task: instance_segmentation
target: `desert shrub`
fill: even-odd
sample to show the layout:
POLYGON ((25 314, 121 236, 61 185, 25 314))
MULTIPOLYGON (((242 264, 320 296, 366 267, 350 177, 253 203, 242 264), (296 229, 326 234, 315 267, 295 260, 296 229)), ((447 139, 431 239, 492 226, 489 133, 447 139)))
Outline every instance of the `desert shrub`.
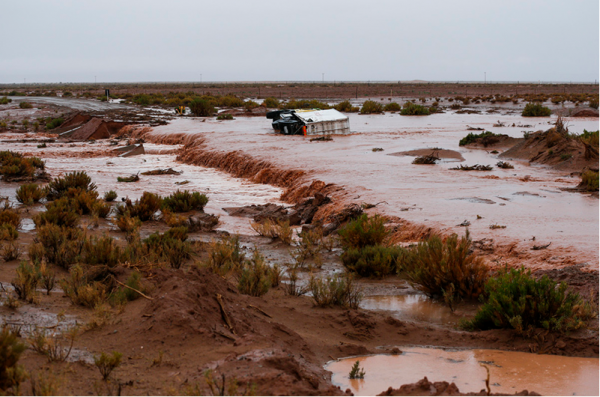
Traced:
POLYGON ((261 236, 268 237, 274 239, 278 239, 283 242, 289 245, 292 243, 293 230, 291 228, 288 221, 280 221, 275 222, 270 219, 266 218, 261 222, 255 222, 251 223, 251 227, 261 236))
POLYGON ((28 342, 31 349, 45 356, 49 362, 65 362, 69 357, 78 334, 78 329, 74 327, 70 328, 63 334, 55 333, 43 328, 36 327, 32 333, 28 338, 28 342))
POLYGON ((218 120, 233 120, 234 118, 232 114, 228 113, 221 113, 223 114, 219 114, 216 118, 218 120))
POLYGON ((12 99, 8 98, 5 96, 0 98, 0 105, 2 105, 7 104, 12 102, 12 99))
POLYGON ((142 106, 149 106, 152 100, 150 96, 146 94, 137 94, 132 98, 132 102, 142 106))
POLYGON ((599 108, 599 100, 597 99, 591 99, 589 102, 589 106, 592 108, 597 109, 599 108))
MULTIPOLYGON (((63 268, 67 269, 73 264, 77 262, 85 241, 85 235, 83 231, 79 229, 63 227, 53 224, 48 224, 38 227, 37 236, 42 249, 34 248, 39 251, 34 253, 34 256, 38 257, 41 250, 43 258, 49 263, 57 265, 63 268)), ((30 249, 30 255, 32 254, 30 249)))
POLYGON ((41 275, 38 267, 26 262, 21 262, 16 270, 16 277, 11 282, 12 285, 18 298, 27 302, 31 303, 35 301, 37 296, 36 290, 41 279, 41 275))
POLYGON ((366 114, 381 113, 383 112, 383 108, 382 104, 371 100, 366 100, 363 104, 360 111, 360 114, 366 114))
POLYGON ((105 302, 107 298, 106 287, 100 282, 88 280, 87 276, 84 273, 84 271, 78 264, 70 268, 70 269, 68 278, 61 280, 60 285, 64 292, 73 304, 93 308, 97 305, 105 302))
POLYGON ((545 276, 537 280, 531 276, 531 272, 521 268, 500 271, 496 276, 489 279, 485 285, 485 295, 486 299, 471 322, 466 323, 467 327, 477 329, 511 328, 520 333, 524 333, 539 327, 553 331, 566 332, 584 327, 585 321, 593 316, 593 312, 589 304, 585 303, 578 294, 567 290, 567 286, 564 282, 559 285, 554 281, 545 276))
POLYGON ((399 111, 402 109, 400 105, 399 104, 395 102, 393 102, 386 104, 384 107, 384 111, 388 111, 393 112, 399 111))
POLYGON ((361 248, 349 248, 342 254, 341 259, 343 264, 349 271, 357 274, 362 277, 369 277, 380 278, 397 274, 401 267, 403 254, 404 249, 397 247, 386 247, 379 245, 374 246, 368 246, 361 248))
POLYGON ((4 223, 0 225, 0 241, 2 240, 13 241, 17 239, 19 235, 17 228, 15 228, 12 224, 4 223))
POLYGON ((208 117, 212 116, 215 112, 215 108, 208 100, 199 98, 194 98, 188 105, 192 114, 199 117, 208 117))
POLYGON ((404 116, 417 115, 429 115, 431 111, 427 107, 410 102, 406 102, 403 106, 402 110, 401 110, 400 114, 404 116))
POLYGON ((31 103, 24 101, 23 101, 19 103, 19 107, 22 109, 29 109, 33 108, 33 105, 31 103))
POLYGON ((366 214, 363 214, 358 218, 348 223, 338 231, 342 245, 345 249, 354 248, 362 248, 368 246, 380 245, 389 234, 384 225, 385 219, 377 214, 371 217, 366 214))
POLYGON ((547 117, 551 115, 551 111, 549 108, 545 107, 538 103, 527 103, 522 113, 523 118, 524 117, 547 117))
POLYGON ((108 202, 112 202, 118 197, 116 192, 113 190, 109 190, 111 191, 105 192, 104 196, 104 200, 108 202))
POLYGON ((363 296, 362 291, 355 285, 351 276, 335 276, 326 278, 326 279, 311 277, 309 286, 315 305, 322 307, 327 306, 339 306, 350 309, 358 309, 363 296))
POLYGON ((348 113, 353 112, 358 112, 360 108, 352 106, 352 104, 347 100, 341 102, 334 106, 335 109, 341 112, 344 112, 348 113))
POLYGON ((133 301, 140 297, 138 293, 131 289, 132 288, 141 292, 145 292, 145 289, 141 281, 141 272, 133 271, 124 284, 130 288, 123 287, 116 290, 111 293, 109 297, 109 301, 113 306, 123 304, 129 301, 133 301))
POLYGON ((110 267, 114 267, 119 263, 121 255, 121 250, 112 237, 106 236, 101 237, 93 237, 86 239, 83 244, 80 256, 80 262, 90 265, 105 265, 110 267))
POLYGON ((245 261, 245 256, 241 249, 238 235, 233 237, 225 238, 219 241, 214 241, 210 243, 207 260, 202 264, 214 272, 223 276, 233 271, 238 271, 245 261))
POLYGON ((45 189, 40 187, 36 184, 24 184, 19 187, 16 191, 16 200, 25 205, 32 205, 39 202, 46 194, 45 189))
POLYGON ((264 99, 263 104, 266 108, 278 108, 280 104, 280 101, 277 99, 273 97, 269 97, 264 99))
POLYGON ((8 201, 5 201, 0 209, 0 225, 9 225, 17 229, 21 226, 21 217, 19 211, 11 206, 8 201))
POLYGON ((108 380, 109 377, 113 370, 117 368, 121 363, 122 353, 114 351, 110 355, 103 352, 98 356, 94 356, 94 363, 100 372, 104 381, 108 380))
POLYGON ((238 282, 238 291, 241 293, 253 296, 261 296, 267 293, 271 286, 271 269, 265 262, 264 258, 257 249, 255 250, 251 259, 247 261, 240 271, 238 282))
POLYGON ((158 195, 148 192, 144 192, 139 200, 133 202, 129 199, 126 200, 124 205, 117 206, 117 215, 120 216, 127 215, 133 218, 137 217, 142 222, 150 220, 154 218, 154 214, 162 207, 162 198, 158 195))
POLYGON ((251 110, 256 108, 259 107, 259 104, 251 100, 249 100, 244 102, 244 109, 247 111, 251 111, 251 110))
POLYGON ((187 190, 182 191, 178 190, 162 199, 162 207, 174 212, 202 211, 208 202, 207 196, 198 192, 191 192, 187 190))
POLYGON ((120 177, 122 176, 117 177, 117 182, 127 183, 138 182, 140 179, 138 174, 132 174, 132 175, 125 177, 120 177))
POLYGON ((514 166, 508 162, 500 161, 495 165, 499 168, 506 169, 514 169, 514 166))
POLYGON ((54 289, 56 281, 56 275, 54 271, 44 262, 33 262, 34 266, 38 266, 40 277, 40 283, 42 287, 46 290, 47 296, 54 289))
POLYGON ((0 175, 2 175, 5 181, 31 179, 35 178, 42 175, 45 168, 45 162, 36 157, 25 157, 20 153, 9 151, 2 151, 0 154, 0 175))
POLYGON ((18 335, 5 325, 0 333, 0 392, 15 395, 20 395, 19 389, 20 383, 24 381, 27 376, 24 368, 18 364, 21 354, 25 351, 26 347, 23 343, 19 342, 18 335))
POLYGON ((468 233, 459 240, 457 235, 453 234, 444 241, 438 236, 434 236, 412 248, 406 250, 403 263, 406 277, 428 296, 436 298, 443 298, 452 309, 454 302, 460 299, 477 299, 483 291, 484 285, 488 275, 488 271, 482 259, 471 252, 471 241, 468 233))
POLYGON ((225 95, 223 96, 213 97, 212 101, 214 105, 214 106, 221 107, 230 107, 228 108, 237 107, 243 107, 244 105, 244 101, 236 96, 234 95, 225 95))
POLYGON ((46 122, 46 128, 47 130, 51 130, 58 127, 59 126, 64 122, 64 119, 61 117, 57 118, 50 118, 50 120, 46 122))
POLYGON ((132 217, 127 213, 123 214, 118 214, 115 223, 120 230, 126 232, 127 234, 131 234, 137 232, 142 223, 137 217, 132 217))
POLYGON ((18 244, 17 245, 14 241, 10 241, 10 242, 4 245, 0 245, 0 256, 5 262, 9 262, 15 260, 19 258, 21 254, 21 250, 18 244))
POLYGON ((585 158, 587 159, 591 158, 594 151, 589 149, 595 149, 596 154, 599 149, 599 131, 588 131, 584 129, 583 133, 579 135, 576 135, 573 137, 583 143, 586 148, 585 153, 585 158))
POLYGON ((331 108, 327 103, 322 102, 315 99, 309 100, 300 100, 292 99, 286 103, 281 103, 280 106, 289 109, 319 109, 323 110, 331 108))
POLYGON ((144 246, 148 252, 152 254, 156 257, 161 258, 169 263, 172 268, 178 269, 190 258, 192 252, 190 243, 185 241, 187 238, 187 233, 188 231, 186 227, 175 227, 162 234, 155 232, 143 241, 144 246))
POLYGON ((74 195, 76 190, 84 192, 96 192, 96 185, 92 181, 91 177, 89 177, 85 171, 74 171, 61 177, 57 177, 50 181, 47 186, 47 196, 48 200, 55 200, 67 195, 68 192, 72 196, 74 195))
POLYGON ((78 224, 80 216, 76 207, 73 206, 73 201, 66 197, 61 198, 46 204, 46 211, 38 214, 33 217, 33 220, 37 228, 49 224, 53 224, 59 226, 74 227, 78 224))
POLYGON ((459 146, 465 146, 474 142, 478 139, 481 138, 485 139, 488 138, 496 136, 497 135, 489 131, 486 131, 479 134, 470 133, 459 141, 459 146))
POLYGON ((591 170, 587 170, 582 173, 581 178, 582 178, 580 186, 584 188, 585 190, 590 191, 599 191, 599 173, 591 170))

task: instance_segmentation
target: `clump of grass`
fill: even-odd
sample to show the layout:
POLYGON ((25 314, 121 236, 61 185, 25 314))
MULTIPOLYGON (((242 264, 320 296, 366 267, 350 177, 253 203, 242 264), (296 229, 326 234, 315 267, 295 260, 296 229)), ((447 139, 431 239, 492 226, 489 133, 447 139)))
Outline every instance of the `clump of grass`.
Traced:
POLYGON ((430 115, 430 109, 424 106, 412 103, 413 102, 406 102, 403 106, 402 110, 401 110, 400 114, 404 116, 421 115, 430 115))
POLYGON ((241 293, 253 296, 261 296, 267 293, 272 284, 271 271, 270 267, 265 262, 264 258, 257 249, 255 250, 251 259, 247 261, 245 265, 241 269, 238 280, 238 291, 241 293))
POLYGON ((46 196, 46 190, 36 184, 24 184, 19 187, 16 191, 16 199, 21 203, 28 206, 37 203, 46 196))
POLYGON ((175 212, 202 211, 208 202, 207 196, 198 192, 191 192, 187 190, 182 191, 178 190, 170 195, 163 198, 162 201, 162 208, 175 212))
POLYGON ((122 358, 122 353, 115 351, 114 350, 111 354, 107 354, 103 352, 98 356, 94 356, 94 364, 98 369, 104 381, 107 381, 111 374, 113 370, 120 366, 122 358))
POLYGON ((315 305, 322 307, 329 306, 339 306, 350 309, 358 309, 363 296, 361 289, 355 285, 351 276, 336 276, 338 275, 324 279, 311 277, 309 286, 315 305))
POLYGON ((210 243, 208 251, 208 259, 202 264, 217 274, 224 276, 231 272, 237 272, 245 262, 245 256, 241 248, 238 236, 232 236, 218 241, 214 241, 210 243))
POLYGON ((545 107, 538 103, 527 103, 522 113, 522 117, 547 117, 551 115, 551 110, 547 107, 545 107))
POLYGON ((162 198, 154 193, 144 192, 139 200, 133 202, 129 199, 126 200, 124 205, 117 206, 117 217, 126 215, 133 218, 137 218, 143 222, 153 219, 155 214, 162 206, 162 198))
POLYGON ((366 100, 363 104, 360 111, 360 114, 366 114, 383 113, 383 108, 382 104, 371 100, 366 100))
POLYGON ((30 249, 30 257, 39 257, 40 255, 44 258, 48 263, 57 265, 67 270, 73 264, 77 262, 85 241, 85 233, 79 229, 60 226, 53 224, 48 224, 39 227, 37 236, 40 245, 33 245, 30 249))
POLYGON ((256 231, 259 235, 270 238, 274 239, 278 239, 286 244, 290 245, 292 242, 293 231, 290 226, 288 221, 279 221, 275 222, 270 219, 266 218, 261 222, 252 222, 251 225, 252 229, 256 231))
POLYGON ((579 186, 585 190, 590 191, 599 191, 599 173, 591 170, 587 170, 582 173, 581 178, 581 182, 579 186))
POLYGON ((406 250, 403 265, 407 278, 414 283, 428 296, 434 298, 443 298, 452 309, 454 302, 460 299, 477 299, 483 291, 484 285, 487 278, 488 271, 482 258, 478 257, 471 252, 471 240, 468 233, 459 239, 457 235, 453 234, 444 241, 438 236, 434 236, 412 248, 406 250))
POLYGON ((360 368, 360 362, 357 360, 354 364, 349 374, 349 378, 352 379, 363 379, 366 374, 365 370, 360 368))
POLYGON ((361 248, 351 248, 347 250, 342 254, 341 259, 343 264, 349 271, 357 274, 361 277, 367 277, 382 278, 391 275, 395 275, 401 268, 404 249, 397 247, 386 247, 379 245, 374 246, 368 246, 361 248))
POLYGON ((385 220, 384 218, 377 214, 370 217, 366 214, 364 214, 354 220, 349 222, 339 230, 340 240, 344 249, 355 248, 362 248, 369 246, 379 245, 385 240, 389 233, 384 226, 385 220))
POLYGON ((500 161, 495 165, 499 168, 506 169, 514 169, 514 166, 508 162, 500 161))
POLYGON ((112 202, 118 197, 117 193, 113 190, 109 190, 111 191, 105 192, 104 196, 104 200, 107 202, 112 202))
POLYGON ((21 354, 25 351, 26 347, 23 343, 19 342, 18 335, 12 330, 8 326, 4 326, 0 334, 0 390, 8 394, 9 390, 14 395, 20 395, 20 384, 27 378, 27 374, 23 366, 18 364, 21 354))
POLYGON ((223 114, 219 114, 216 118, 218 120, 233 120, 234 118, 232 114, 230 113, 221 113, 223 114))
POLYGON ((484 329, 505 328, 514 329, 519 333, 527 333, 536 328, 542 328, 553 331, 566 332, 584 327, 586 321, 594 316, 591 306, 587 303, 576 293, 568 291, 566 283, 559 284, 545 276, 537 280, 531 276, 531 272, 522 269, 503 269, 496 276, 489 279, 485 285, 485 293, 486 299, 473 320, 464 324, 468 328, 486 330, 484 329))

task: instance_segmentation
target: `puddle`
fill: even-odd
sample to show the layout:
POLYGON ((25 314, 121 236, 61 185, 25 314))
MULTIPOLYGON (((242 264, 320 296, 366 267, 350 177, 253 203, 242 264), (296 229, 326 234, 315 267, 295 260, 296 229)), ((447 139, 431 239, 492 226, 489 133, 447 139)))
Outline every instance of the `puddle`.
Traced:
POLYGON ((452 313, 449 308, 420 294, 411 294, 407 295, 385 296, 370 296, 363 299, 360 305, 362 309, 370 310, 389 311, 391 316, 400 320, 425 322, 450 326, 455 326, 462 317, 456 313, 452 313))
POLYGON ((490 372, 490 386, 493 393, 513 393, 524 390, 534 391, 543 395, 599 395, 599 360, 592 358, 579 358, 493 350, 474 350, 448 351, 440 349, 410 347, 401 349, 404 353, 400 355, 378 355, 349 358, 329 363, 325 368, 333 373, 332 382, 343 390, 349 387, 355 395, 375 395, 384 391, 390 386, 397 388, 404 384, 417 382, 425 376, 431 381, 441 381, 454 382, 463 393, 480 391, 485 388, 486 371, 479 363, 486 362, 490 372), (365 378, 361 380, 348 378, 351 367, 358 360, 366 373, 365 378))
POLYGON ((35 230, 35 224, 31 218, 23 218, 22 217, 21 222, 20 230, 24 232, 29 232, 35 230))

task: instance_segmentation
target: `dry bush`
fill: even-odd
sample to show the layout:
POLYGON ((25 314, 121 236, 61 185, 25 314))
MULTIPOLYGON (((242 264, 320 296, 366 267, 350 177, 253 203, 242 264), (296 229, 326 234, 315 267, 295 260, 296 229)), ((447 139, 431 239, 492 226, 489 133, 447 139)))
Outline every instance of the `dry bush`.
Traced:
POLYGON ((143 222, 154 219, 155 213, 161 208, 162 202, 161 197, 155 194, 147 192, 144 192, 139 200, 133 202, 129 199, 126 200, 124 205, 117 206, 117 215, 120 216, 126 215, 135 218, 139 218, 139 220, 143 222))
POLYGON ((16 199, 21 203, 28 206, 32 205, 39 202, 43 198, 46 196, 46 190, 40 187, 36 184, 24 184, 19 187, 16 191, 16 199))
POLYGON ((95 366, 97 367, 101 374, 104 381, 108 380, 109 377, 113 370, 120 366, 122 358, 122 353, 113 350, 112 354, 107 354, 103 352, 99 356, 95 356, 94 359, 95 366))
POLYGON ((343 276, 335 276, 324 279, 311 277, 309 285, 315 305, 322 307, 327 306, 339 306, 350 309, 358 309, 363 296, 361 289, 354 284, 352 277, 347 275, 343 276))
POLYGON ((11 281, 11 285, 13 286, 18 298, 29 303, 34 303, 37 299, 37 294, 36 290, 41 280, 41 275, 37 266, 22 261, 16 270, 16 277, 11 281))
POLYGON ((245 262, 245 256, 241 249, 238 235, 221 239, 220 241, 215 241, 211 242, 208 251, 208 259, 201 264, 211 269, 215 273, 224 276, 232 272, 237 272, 245 262))
POLYGON ((21 250, 18 244, 13 241, 8 243, 0 246, 1 247, 0 251, 0 255, 5 262, 9 262, 15 260, 19 258, 21 254, 21 250))
POLYGON ((83 171, 74 171, 61 177, 57 177, 48 183, 47 188, 47 200, 55 200, 67 195, 70 189, 72 196, 74 191, 85 192, 96 192, 96 186, 88 175, 83 171))
POLYGON ((265 262, 264 258, 257 249, 255 250, 251 259, 246 262, 239 272, 238 283, 238 288, 239 292, 245 294, 253 296, 261 296, 267 293, 271 286, 272 282, 271 269, 265 262))
POLYGON ((19 342, 18 335, 5 325, 0 333, 0 391, 7 394, 20 395, 20 384, 28 377, 24 367, 18 364, 21 354, 25 351, 26 347, 23 343, 19 342))
POLYGON ((357 274, 361 277, 367 277, 382 278, 387 276, 394 275, 401 269, 404 249, 397 247, 386 247, 379 245, 375 246, 368 246, 361 248, 350 248, 343 253, 341 257, 342 262, 349 271, 357 274))
POLYGON ((79 331, 77 327, 72 327, 63 333, 55 333, 43 328, 36 327, 29 338, 27 339, 31 349, 45 356, 49 362, 65 362, 70 355, 75 341, 78 337, 79 331))
MULTIPOLYGON (((62 227, 52 224, 48 224, 38 228, 38 233, 37 237, 43 249, 43 257, 48 263, 57 265, 67 270, 73 264, 77 262, 86 240, 85 234, 82 230, 73 228, 62 227)), ((34 252, 29 253, 37 257, 39 254, 37 245, 34 252)))
POLYGON ((18 238, 19 234, 16 228, 11 224, 6 223, 4 224, 0 224, 0 240, 14 241, 18 238))
POLYGON ((483 292, 483 288, 488 276, 488 270, 482 258, 471 253, 471 241, 468 233, 459 240, 457 235, 453 234, 444 241, 438 236, 434 236, 412 248, 406 250, 403 266, 407 278, 416 284, 428 296, 436 298, 442 298, 453 308, 453 302, 459 299, 477 299, 483 292))
POLYGON ((260 222, 252 222, 251 226, 258 234, 262 236, 267 237, 274 239, 278 239, 286 244, 290 245, 292 242, 293 231, 289 224, 289 221, 279 221, 275 222, 268 218, 260 222))
POLYGON ((74 265, 69 272, 69 277, 60 281, 61 287, 66 295, 69 297, 73 304, 92 308, 106 301, 107 297, 106 287, 101 283, 94 281, 89 281, 83 270, 79 265, 74 265))
POLYGON ((21 217, 19 211, 11 206, 7 199, 0 209, 0 226, 6 225, 10 225, 17 229, 21 226, 21 217))
POLYGON ((117 266, 121 258, 121 248, 118 246, 113 238, 108 236, 104 236, 102 237, 93 237, 86 239, 83 245, 80 257, 81 262, 90 265, 105 265, 111 267, 117 266))

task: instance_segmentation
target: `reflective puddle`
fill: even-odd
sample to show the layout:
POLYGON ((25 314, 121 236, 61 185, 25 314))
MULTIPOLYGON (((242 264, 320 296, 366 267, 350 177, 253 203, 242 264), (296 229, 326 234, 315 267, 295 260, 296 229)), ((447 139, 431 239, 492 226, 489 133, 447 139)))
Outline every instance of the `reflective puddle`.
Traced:
POLYGON ((376 395, 392 387, 397 388, 404 384, 417 382, 426 376, 430 381, 441 381, 454 382, 462 393, 475 392, 485 389, 486 369, 480 365, 486 364, 490 372, 490 386, 493 393, 513 393, 524 390, 534 391, 543 395, 599 395, 599 360, 594 358, 579 358, 493 350, 471 350, 451 351, 429 348, 410 347, 400 349, 404 352, 400 355, 377 355, 349 358, 329 363, 325 368, 333 373, 332 382, 344 390, 348 388, 356 395, 376 395), (352 366, 358 359, 366 374, 363 380, 349 378, 349 373, 352 366))

